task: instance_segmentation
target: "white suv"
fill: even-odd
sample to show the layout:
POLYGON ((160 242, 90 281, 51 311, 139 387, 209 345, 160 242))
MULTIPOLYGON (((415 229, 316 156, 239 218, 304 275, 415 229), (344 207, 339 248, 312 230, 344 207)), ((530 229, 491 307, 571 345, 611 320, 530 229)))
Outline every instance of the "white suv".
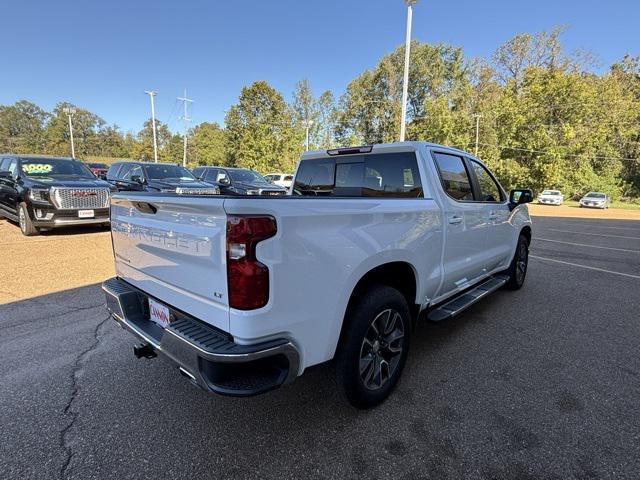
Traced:
POLYGON ((271 173, 264 176, 269 182, 282 187, 286 188, 290 188, 293 182, 293 175, 289 174, 277 173, 271 173))

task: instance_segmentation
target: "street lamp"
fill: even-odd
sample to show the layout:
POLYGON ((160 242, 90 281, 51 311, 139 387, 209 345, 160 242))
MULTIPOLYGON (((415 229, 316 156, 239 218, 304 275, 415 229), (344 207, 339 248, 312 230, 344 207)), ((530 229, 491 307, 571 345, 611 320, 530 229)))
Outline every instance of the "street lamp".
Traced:
POLYGON ((408 100, 408 81, 409 73, 410 51, 411 33, 412 23, 412 8, 417 2, 417 0, 404 0, 407 7, 407 24, 406 28, 405 51, 404 73, 403 80, 401 115, 400 142, 405 140, 406 126, 407 100, 408 100))
POLYGON ((76 158, 75 157, 74 138, 73 135, 72 114, 73 116, 76 112, 77 111, 73 108, 65 107, 61 110, 67 115, 70 135, 71 149, 71 154, 72 158, 76 158))
POLYGON ((146 94, 150 96, 151 105, 152 125, 153 138, 154 156, 154 160, 156 164, 158 162, 157 147, 156 131, 155 110, 154 98, 158 93, 154 91, 145 91, 146 94))
POLYGON ((305 150, 308 151, 310 146, 310 127, 314 124, 313 120, 309 120, 307 119, 302 122, 305 127, 306 135, 306 139, 305 143, 306 147, 305 150))

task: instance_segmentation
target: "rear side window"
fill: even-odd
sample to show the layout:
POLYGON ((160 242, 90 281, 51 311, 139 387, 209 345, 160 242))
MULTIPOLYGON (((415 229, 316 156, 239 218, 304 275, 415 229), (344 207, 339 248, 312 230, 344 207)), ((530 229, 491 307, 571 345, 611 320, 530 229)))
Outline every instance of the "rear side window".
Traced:
POLYGON ((368 197, 413 198, 422 197, 423 193, 415 153, 411 152, 402 152, 398 153, 376 154, 302 161, 295 179, 294 193, 300 195, 314 195, 352 197, 368 197))
POLYGON ((470 179, 462 158, 455 155, 435 152, 434 155, 444 189, 449 196, 458 201, 473 201, 474 199, 470 179))

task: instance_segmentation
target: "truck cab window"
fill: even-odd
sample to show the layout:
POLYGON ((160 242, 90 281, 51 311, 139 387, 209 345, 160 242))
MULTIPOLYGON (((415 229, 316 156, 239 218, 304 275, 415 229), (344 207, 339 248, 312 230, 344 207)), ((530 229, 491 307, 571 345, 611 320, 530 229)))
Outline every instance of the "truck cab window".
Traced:
POLYGON ((294 193, 301 195, 314 195, 358 197, 416 198, 422 196, 423 192, 415 152, 396 152, 345 157, 333 159, 311 159, 302 161, 295 179, 294 193))
POLYGON ((332 195, 334 187, 335 171, 335 161, 332 159, 321 159, 317 160, 302 160, 295 179, 294 193, 300 195, 316 195, 327 196, 332 195))
POLYGON ((444 189, 449 196, 458 201, 473 201, 474 199, 470 181, 467 171, 462 158, 458 156, 454 155, 436 152, 434 155, 444 189))
POLYGON ((471 160, 471 163, 478 182, 478 186, 480 190, 478 200, 484 202, 499 202, 503 200, 501 190, 486 168, 478 162, 471 160))

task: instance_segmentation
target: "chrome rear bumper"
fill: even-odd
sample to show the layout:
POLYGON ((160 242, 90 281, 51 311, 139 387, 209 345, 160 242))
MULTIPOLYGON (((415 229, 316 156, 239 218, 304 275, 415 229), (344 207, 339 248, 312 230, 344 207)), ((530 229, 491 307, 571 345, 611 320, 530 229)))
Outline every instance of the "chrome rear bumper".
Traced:
POLYGON ((119 278, 112 278, 103 283, 102 288, 105 293, 108 311, 121 326, 152 347, 155 352, 172 361, 191 382, 205 390, 232 396, 249 396, 259 394, 292 382, 297 376, 300 362, 298 349, 288 339, 276 339, 253 345, 242 345, 234 343, 231 336, 183 313, 171 309, 172 323, 165 329, 148 320, 147 295, 119 278))

